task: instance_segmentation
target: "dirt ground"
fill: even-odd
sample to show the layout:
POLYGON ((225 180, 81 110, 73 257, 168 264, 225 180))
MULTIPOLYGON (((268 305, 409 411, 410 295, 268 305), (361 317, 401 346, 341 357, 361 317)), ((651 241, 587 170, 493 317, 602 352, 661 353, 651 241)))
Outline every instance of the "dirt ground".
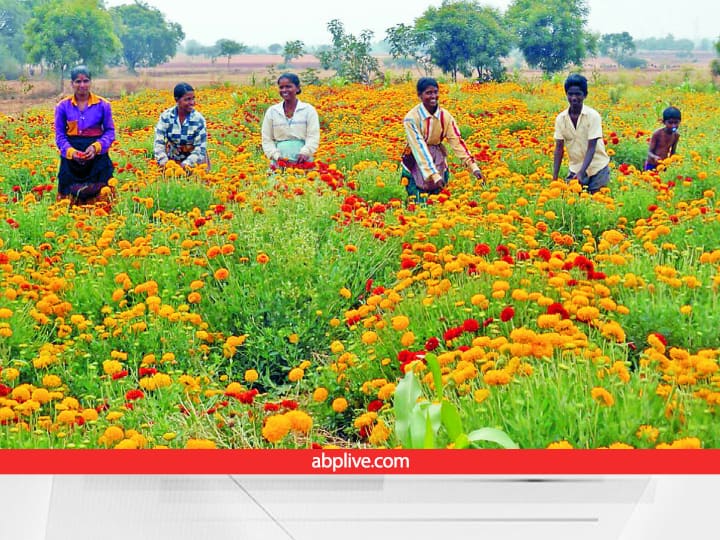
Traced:
MULTIPOLYGON (((130 74, 123 68, 111 68, 107 73, 93 79, 94 92, 109 98, 116 98, 125 93, 132 93, 147 88, 172 88, 177 82, 184 81, 198 87, 226 83, 245 84, 260 83, 272 72, 275 77, 283 71, 276 67, 283 61, 280 55, 239 55, 231 58, 229 62, 222 57, 213 63, 207 58, 178 55, 169 62, 156 67, 139 69, 137 75, 130 74)), ((648 60, 648 68, 641 70, 619 70, 616 64, 608 58, 595 58, 587 61, 584 72, 603 75, 610 81, 620 77, 634 84, 649 84, 661 74, 668 81, 680 83, 686 77, 696 80, 710 80, 709 65, 715 56, 713 52, 695 52, 691 60, 678 59, 673 53, 655 53, 651 56, 642 54, 637 55, 648 60)), ((61 97, 70 91, 69 80, 64 81, 62 92, 56 79, 45 79, 37 74, 26 81, 0 81, 0 113, 10 116, 18 116, 30 108, 52 106, 61 97)), ((290 70, 299 73, 309 68, 318 69, 321 77, 330 76, 331 72, 322 71, 318 59, 310 54, 293 61, 290 70)), ((526 70, 521 75, 530 78, 540 78, 541 72, 526 70)))

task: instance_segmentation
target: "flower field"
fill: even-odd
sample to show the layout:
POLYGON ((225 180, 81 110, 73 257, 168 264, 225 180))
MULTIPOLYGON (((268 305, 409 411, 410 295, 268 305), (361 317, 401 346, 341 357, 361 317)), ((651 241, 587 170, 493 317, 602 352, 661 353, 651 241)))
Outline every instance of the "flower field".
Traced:
POLYGON ((720 369, 720 228, 717 94, 691 87, 606 88, 593 84, 586 103, 602 113, 607 145, 613 155, 611 190, 590 197, 575 184, 551 181, 554 116, 567 105, 560 83, 441 84, 441 104, 453 113, 487 180, 482 186, 451 157, 450 188, 426 203, 406 201, 397 162, 404 145, 402 117, 417 101, 413 85, 304 87, 303 99, 317 106, 323 135, 314 168, 270 171, 260 148, 260 123, 266 106, 279 100, 275 88, 223 86, 199 89, 198 108, 207 119, 212 172, 161 171, 152 160, 153 127, 160 112, 173 102, 169 93, 149 90, 113 101, 118 140, 112 150, 117 196, 113 204, 74 208, 54 197, 58 160, 52 133, 52 109, 34 109, 16 118, 0 117, 0 448, 245 448, 376 447, 667 448, 720 448, 720 369), (641 171, 649 135, 660 126, 661 110, 672 103, 684 112, 678 153, 654 172, 641 171))

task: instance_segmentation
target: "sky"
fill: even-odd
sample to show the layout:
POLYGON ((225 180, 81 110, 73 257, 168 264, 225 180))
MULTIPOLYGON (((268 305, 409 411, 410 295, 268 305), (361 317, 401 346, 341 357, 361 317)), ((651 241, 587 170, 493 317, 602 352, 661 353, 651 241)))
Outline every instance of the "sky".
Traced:
MULTIPOLYGON (((246 45, 266 47, 271 44, 299 40, 310 46, 329 43, 331 38, 326 25, 332 19, 340 19, 349 33, 356 35, 366 29, 374 32, 374 42, 385 38, 385 30, 401 22, 410 25, 430 6, 440 7, 442 0, 271 0, 267 3, 260 0, 144 0, 151 6, 155 7, 165 14, 168 21, 179 22, 188 38, 209 46, 221 38, 234 40, 246 45)), ((672 34, 677 38, 701 39, 709 38, 715 41, 720 37, 720 3, 716 0, 588 0, 590 11, 588 29, 594 32, 604 33, 629 32, 634 38, 661 37, 672 34)), ((495 7, 504 12, 512 0, 479 0, 480 5, 495 7)), ((105 0, 108 7, 131 3, 133 0, 105 0)))

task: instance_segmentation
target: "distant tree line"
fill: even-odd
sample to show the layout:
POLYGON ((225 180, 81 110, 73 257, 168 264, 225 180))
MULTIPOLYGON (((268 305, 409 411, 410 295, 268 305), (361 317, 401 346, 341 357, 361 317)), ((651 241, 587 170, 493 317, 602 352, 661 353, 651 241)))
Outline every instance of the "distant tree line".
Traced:
MULTIPOLYGON (((582 63, 586 57, 601 53, 628 67, 641 66, 633 55, 638 50, 670 50, 689 53, 695 47, 692 41, 672 37, 635 40, 627 32, 598 35, 587 31, 588 0, 513 0, 505 12, 482 5, 477 0, 444 0, 440 7, 431 6, 417 17, 413 25, 399 24, 387 29, 380 46, 399 65, 429 74, 436 66, 455 80, 461 75, 484 81, 505 78, 505 60, 511 55, 521 55, 529 67, 551 74, 582 63)), ((167 20, 164 14, 141 0, 107 9, 103 0, 0 0, 0 77, 15 78, 26 64, 56 73, 61 80, 68 68, 82 62, 96 71, 102 71, 106 66, 123 65, 133 74, 139 67, 151 67, 165 62, 175 55, 185 35, 180 25, 167 20)), ((310 51, 317 56, 323 68, 335 70, 337 76, 350 82, 370 82, 382 76, 373 32, 366 30, 355 36, 346 31, 342 21, 335 19, 326 24, 332 40, 330 44, 312 48, 297 40, 271 44, 266 50, 283 57, 283 67, 310 51)), ((228 39, 219 39, 212 45, 203 45, 193 40, 186 41, 183 51, 190 56, 204 55, 214 61, 224 58, 229 66, 233 56, 249 52, 265 52, 228 39)))

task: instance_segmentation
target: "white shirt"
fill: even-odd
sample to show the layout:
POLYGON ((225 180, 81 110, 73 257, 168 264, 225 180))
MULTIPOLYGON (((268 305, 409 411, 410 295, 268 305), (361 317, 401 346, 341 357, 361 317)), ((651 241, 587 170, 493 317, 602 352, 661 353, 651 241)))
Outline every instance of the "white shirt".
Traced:
POLYGON ((283 102, 273 105, 266 110, 262 126, 262 147, 267 159, 278 160, 281 156, 276 144, 278 142, 288 140, 303 140, 304 144, 299 153, 305 154, 310 160, 319 147, 320 135, 319 117, 313 105, 298 100, 294 113, 292 118, 286 118, 283 107, 283 102))

